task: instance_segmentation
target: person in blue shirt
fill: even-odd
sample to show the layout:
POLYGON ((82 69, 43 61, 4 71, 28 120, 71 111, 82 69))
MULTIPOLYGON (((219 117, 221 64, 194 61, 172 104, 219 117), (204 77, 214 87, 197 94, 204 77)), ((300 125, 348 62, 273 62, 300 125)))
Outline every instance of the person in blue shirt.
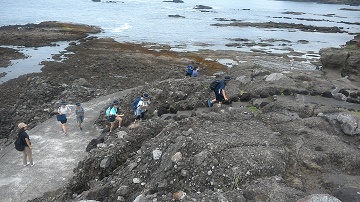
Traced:
POLYGON ((26 146, 25 147, 23 151, 23 164, 24 166, 28 166, 29 165, 33 166, 36 164, 33 162, 32 153, 32 145, 31 145, 29 136, 26 131, 27 131, 28 127, 27 124, 23 123, 19 123, 18 125, 19 131, 18 136, 22 139, 22 143, 26 146), (29 163, 28 164, 27 159, 29 159, 29 163))
POLYGON ((81 130, 82 130, 82 126, 81 124, 83 123, 84 119, 84 114, 85 112, 82 106, 81 107, 81 103, 77 102, 76 105, 75 113, 78 125, 80 129, 81 130))
POLYGON ((187 65, 187 70, 185 75, 185 79, 187 76, 191 77, 193 73, 193 66, 189 65, 188 67, 187 65))
POLYGON ((208 106, 210 107, 214 106, 212 105, 217 102, 221 105, 223 101, 227 101, 228 99, 225 89, 227 82, 228 82, 232 79, 231 78, 230 76, 225 76, 223 81, 222 79, 219 84, 216 87, 214 91, 215 95, 215 99, 211 100, 208 100, 208 106))
POLYGON ((122 117, 124 117, 124 114, 119 114, 120 110, 119 106, 119 102, 116 100, 113 101, 113 105, 110 109, 109 117, 110 125, 110 132, 112 132, 114 128, 115 124, 115 120, 117 120, 119 123, 118 127, 121 128, 122 121, 122 117))

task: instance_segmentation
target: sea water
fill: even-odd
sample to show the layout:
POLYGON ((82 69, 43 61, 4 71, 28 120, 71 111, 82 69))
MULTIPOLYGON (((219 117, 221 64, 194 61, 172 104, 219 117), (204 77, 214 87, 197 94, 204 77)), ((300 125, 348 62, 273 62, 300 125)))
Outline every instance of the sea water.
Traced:
MULTIPOLYGON (((79 23, 97 26, 103 29, 102 33, 97 34, 98 37, 110 37, 120 42, 168 44, 175 51, 192 51, 202 49, 251 51, 249 47, 229 47, 225 45, 235 42, 231 40, 237 38, 247 39, 254 43, 258 43, 264 40, 287 40, 287 43, 276 42, 269 47, 250 47, 260 49, 266 52, 282 52, 287 46, 295 51, 303 53, 313 52, 317 53, 321 48, 330 47, 337 47, 354 38, 354 33, 360 33, 359 25, 350 24, 360 22, 360 11, 351 11, 346 9, 360 9, 359 5, 355 6, 328 4, 320 4, 305 2, 277 1, 271 0, 253 0, 249 1, 239 0, 186 0, 182 3, 165 2, 161 0, 116 0, 96 2, 89 0, 0 0, 0 26, 11 25, 23 25, 29 23, 39 23, 45 21, 55 21, 79 23), (279 22, 330 27, 340 27, 348 33, 329 33, 309 32, 293 29, 270 29, 250 27, 234 27, 230 26, 220 27, 211 25, 217 23, 231 23, 227 21, 219 21, 218 19, 231 19, 246 22, 279 22), (203 10, 193 9, 198 5, 212 6, 212 9, 203 10), (180 15, 180 18, 169 17, 169 15, 180 15), (310 43, 299 43, 299 39, 310 43), (322 21, 312 21, 303 19, 314 19, 322 21), (285 12, 296 12, 297 15, 291 14, 285 12)), ((39 61, 30 61, 22 60, 12 62, 22 67, 22 62, 36 73, 40 68, 35 66, 62 50, 63 46, 46 47, 46 53, 40 52, 41 48, 24 52, 29 58, 36 57, 39 61)), ((4 77, 0 78, 0 83, 18 76, 12 67, 0 68, 0 72, 9 73, 4 77)))

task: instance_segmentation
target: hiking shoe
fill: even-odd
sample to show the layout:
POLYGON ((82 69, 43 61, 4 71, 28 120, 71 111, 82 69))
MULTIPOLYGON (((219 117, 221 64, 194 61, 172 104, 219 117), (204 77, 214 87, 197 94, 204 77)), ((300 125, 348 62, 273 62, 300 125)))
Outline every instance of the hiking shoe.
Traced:
POLYGON ((208 106, 211 107, 213 106, 213 102, 212 104, 211 100, 208 100, 208 106))

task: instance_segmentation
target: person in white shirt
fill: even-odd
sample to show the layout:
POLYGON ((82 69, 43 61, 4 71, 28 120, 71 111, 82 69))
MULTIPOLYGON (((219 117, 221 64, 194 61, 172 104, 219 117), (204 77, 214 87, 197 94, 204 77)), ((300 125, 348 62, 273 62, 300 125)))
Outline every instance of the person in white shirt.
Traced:
POLYGON ((135 114, 136 118, 135 119, 135 123, 138 120, 142 120, 144 117, 148 107, 151 103, 150 98, 148 94, 144 93, 141 97, 141 98, 137 105, 137 109, 135 110, 135 114))
POLYGON ((61 105, 58 109, 58 113, 57 117, 58 121, 60 121, 62 125, 62 130, 65 135, 67 135, 66 125, 67 119, 66 115, 71 114, 71 109, 67 106, 65 101, 63 101, 60 103, 61 105))

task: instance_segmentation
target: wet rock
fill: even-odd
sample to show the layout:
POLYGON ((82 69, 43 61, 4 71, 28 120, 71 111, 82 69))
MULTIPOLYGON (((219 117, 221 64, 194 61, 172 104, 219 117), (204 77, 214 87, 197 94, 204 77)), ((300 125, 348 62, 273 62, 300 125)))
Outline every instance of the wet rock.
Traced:
POLYGON ((212 9, 212 7, 203 5, 197 5, 193 8, 196 9, 212 9))
POLYGON ((334 196, 343 202, 351 202, 360 201, 360 189, 359 187, 349 186, 344 186, 333 192, 332 195, 334 196))
POLYGON ((240 101, 243 102, 247 102, 251 100, 252 98, 251 94, 247 93, 244 93, 240 95, 240 101))
POLYGON ((101 168, 105 168, 109 167, 110 163, 111 163, 111 159, 110 158, 106 158, 104 159, 100 162, 100 166, 101 168))
POLYGON ((333 98, 337 100, 344 101, 346 101, 347 98, 344 94, 340 93, 336 93, 332 95, 333 98))
POLYGON ((326 91, 322 93, 321 96, 324 97, 328 98, 332 98, 333 95, 332 94, 330 91, 326 91))
POLYGON ((315 195, 311 195, 301 199, 297 200, 297 202, 341 202, 340 200, 333 196, 326 194, 313 194, 315 195))

